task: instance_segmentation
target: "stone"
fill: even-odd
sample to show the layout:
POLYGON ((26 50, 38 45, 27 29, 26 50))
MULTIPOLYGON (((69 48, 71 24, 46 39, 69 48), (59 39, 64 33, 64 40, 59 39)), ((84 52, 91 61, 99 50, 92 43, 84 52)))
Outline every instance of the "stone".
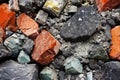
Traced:
POLYGON ((83 67, 79 60, 80 59, 78 59, 74 57, 68 57, 65 61, 64 65, 65 67, 66 72, 70 74, 75 74, 82 73, 83 69, 83 67))
POLYGON ((89 51, 89 58, 93 59, 102 60, 108 60, 109 58, 109 57, 105 49, 101 46, 96 44, 96 45, 91 46, 91 49, 89 51))
POLYGON ((15 33, 10 36, 11 37, 6 38, 6 41, 5 39, 4 44, 8 49, 9 50, 11 51, 13 57, 15 57, 20 53, 18 52, 22 49, 23 41, 25 38, 25 36, 17 33, 15 33))
POLYGON ((9 0, 9 7, 11 10, 18 11, 20 10, 18 3, 18 0, 9 0))
POLYGON ((34 38, 39 34, 38 31, 39 30, 38 25, 34 20, 24 13, 23 13, 19 15, 17 19, 17 24, 19 28, 25 35, 30 37, 33 38, 34 38), (29 23, 29 24, 28 25, 28 23, 29 23))
POLYGON ((54 16, 59 16, 61 12, 64 8, 66 4, 68 1, 69 0, 47 0, 44 5, 43 8, 43 9, 47 11, 54 16))
POLYGON ((87 72, 87 80, 93 80, 93 73, 91 72, 87 72))
POLYGON ((6 48, 6 47, 1 44, 0 45, 0 60, 5 59, 5 58, 10 56, 11 54, 9 50, 7 49, 6 48))
POLYGON ((99 70, 101 68, 100 64, 99 66, 97 61, 92 59, 93 60, 89 60, 89 68, 93 70, 99 70))
POLYGON ((87 40, 85 39, 90 37, 88 36, 91 36, 96 30, 97 29, 101 26, 100 21, 100 17, 96 10, 95 10, 94 6, 84 6, 79 8, 77 13, 74 15, 72 16, 74 17, 70 18, 60 30, 60 34, 62 38, 63 37, 65 40, 74 41, 78 41, 78 39, 83 40, 87 40))
POLYGON ((19 63, 23 64, 24 63, 29 63, 31 61, 29 56, 25 51, 21 50, 19 54, 17 59, 19 63))
POLYGON ((39 23, 40 24, 45 25, 48 17, 48 14, 42 10, 40 10, 37 14, 35 18, 35 21, 39 23))
POLYGON ((118 6, 119 4, 120 6, 120 0, 96 0, 97 8, 98 6, 98 11, 101 11, 99 12, 103 11, 110 10, 118 6))
POLYGON ((120 80, 120 75, 119 77, 120 69, 120 62, 116 61, 109 61, 111 62, 107 62, 103 65, 102 70, 102 76, 101 80, 120 80))
POLYGON ((40 72, 40 76, 41 80, 59 80, 57 78, 57 74, 55 70, 48 67, 46 67, 40 72))
POLYGON ((76 13, 77 11, 77 6, 72 6, 74 5, 70 6, 69 11, 69 13, 76 13))
POLYGON ((57 54, 59 51, 59 49, 61 45, 48 31, 44 30, 41 31, 41 32, 37 37, 34 42, 35 44, 32 54, 32 56, 33 60, 34 60, 39 63, 43 65, 49 64, 54 58, 57 54))
POLYGON ((9 61, 4 62, 1 64, 0 65, 0 79, 3 80, 37 80, 38 78, 38 70, 36 65, 34 64, 19 64, 16 62, 12 60, 7 60, 9 61))
POLYGON ((70 0, 71 4, 74 5, 80 6, 82 2, 82 0, 70 0))
POLYGON ((58 75, 58 79, 60 80, 64 80, 65 78, 65 72, 63 71, 59 71, 58 75))
POLYGON ((5 38, 6 37, 5 32, 2 27, 1 29, 0 27, 0 43, 3 43, 5 38))

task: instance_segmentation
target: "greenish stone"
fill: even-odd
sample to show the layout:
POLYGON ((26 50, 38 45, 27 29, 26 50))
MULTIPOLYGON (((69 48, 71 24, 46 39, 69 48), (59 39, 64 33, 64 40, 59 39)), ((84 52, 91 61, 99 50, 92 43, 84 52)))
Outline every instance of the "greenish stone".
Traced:
POLYGON ((83 69, 83 67, 81 63, 80 64, 80 60, 74 57, 71 57, 67 58, 64 65, 65 67, 66 72, 70 74, 75 74, 82 73, 83 69))
POLYGON ((21 50, 17 59, 19 63, 29 63, 31 61, 29 55, 27 55, 22 49, 22 52, 21 50))
POLYGON ((40 76, 41 80, 59 80, 57 79, 57 75, 56 71, 48 67, 46 67, 40 72, 40 76))

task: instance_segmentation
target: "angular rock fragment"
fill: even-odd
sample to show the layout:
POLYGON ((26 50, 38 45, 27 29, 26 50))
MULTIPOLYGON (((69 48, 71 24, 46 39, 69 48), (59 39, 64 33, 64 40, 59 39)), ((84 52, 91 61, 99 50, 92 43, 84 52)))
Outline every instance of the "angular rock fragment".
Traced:
POLYGON ((41 10, 40 10, 37 15, 35 19, 35 21, 36 21, 41 24, 44 25, 45 25, 48 17, 48 14, 45 12, 41 10))
POLYGON ((119 4, 120 6, 120 0, 96 0, 96 3, 99 11, 103 11, 110 10, 118 6, 119 4))
POLYGON ((65 61, 64 65, 65 67, 66 72, 70 74, 75 74, 82 73, 83 69, 82 65, 79 60, 80 59, 78 59, 74 57, 68 57, 65 61))
POLYGON ((54 16, 59 16, 61 12, 65 6, 68 0, 47 0, 44 5, 43 8, 44 9, 46 10, 54 16))
POLYGON ((84 6, 80 8, 79 8, 77 13, 69 20, 67 22, 61 29, 60 32, 60 34, 63 38, 67 40, 72 40, 70 41, 80 39, 82 40, 83 38, 83 40, 87 38, 93 34, 96 30, 98 28, 101 26, 100 23, 100 17, 96 10, 95 10, 94 6, 84 6))
POLYGON ((30 62, 30 58, 28 54, 26 53, 24 52, 26 51, 21 50, 19 54, 17 59, 19 63, 23 63, 21 64, 25 63, 29 63, 30 62))
POLYGON ((35 38, 38 34, 38 28, 39 30, 38 25, 32 18, 31 18, 24 13, 22 13, 17 19, 17 24, 20 30, 27 36, 32 37, 30 38, 35 38))
POLYGON ((35 64, 24 64, 26 65, 22 64, 18 64, 17 62, 10 60, 5 62, 1 64, 0 65, 0 79, 3 80, 37 80, 38 78, 38 71, 35 64))
POLYGON ((74 5, 70 6, 69 11, 69 13, 76 13, 77 11, 77 6, 72 6, 74 5))
POLYGON ((48 32, 44 30, 42 30, 40 34, 39 34, 35 40, 34 44, 35 42, 35 44, 32 55, 32 58, 39 63, 43 65, 49 64, 54 58, 57 54, 59 50, 61 44, 48 32))
POLYGON ((9 0, 9 7, 10 9, 15 11, 19 11, 20 9, 19 10, 18 0, 9 0))
POLYGON ((59 80, 57 78, 57 74, 55 70, 48 67, 46 67, 40 72, 40 76, 41 80, 59 80))

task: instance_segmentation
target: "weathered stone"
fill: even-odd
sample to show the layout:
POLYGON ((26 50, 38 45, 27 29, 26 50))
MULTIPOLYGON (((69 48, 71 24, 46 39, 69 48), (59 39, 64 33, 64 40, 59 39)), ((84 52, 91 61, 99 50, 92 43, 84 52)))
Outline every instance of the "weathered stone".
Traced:
POLYGON ((74 57, 68 57, 65 61, 64 65, 65 67, 66 72, 70 74, 75 74, 82 73, 83 69, 82 65, 79 60, 80 59, 78 59, 74 57))
POLYGON ((29 65, 25 64, 27 65, 19 64, 17 62, 10 60, 5 62, 1 64, 0 65, 0 79, 3 80, 37 80, 38 78, 38 71, 35 64, 27 64, 29 65))
POLYGON ((19 10, 18 0, 9 0, 9 7, 10 9, 15 11, 19 11, 20 9, 19 10))
POLYGON ((47 0, 44 5, 43 8, 44 9, 46 10, 54 16, 59 16, 61 12, 66 4, 68 0, 47 0))
POLYGON ((110 10, 118 6, 119 4, 120 6, 120 0, 96 0, 96 3, 99 11, 103 11, 110 10))
POLYGON ((60 35, 65 39, 67 40, 71 40, 71 41, 73 40, 82 39, 80 40, 85 39, 92 35, 96 30, 98 28, 101 26, 100 23, 100 17, 96 10, 95 10, 94 6, 85 6, 81 7, 79 10, 78 8, 78 12, 69 20, 67 22, 61 29, 60 31, 60 35))
POLYGON ((57 78, 57 74, 55 70, 48 67, 46 67, 40 72, 40 76, 41 80, 59 80, 57 78))
POLYGON ((41 10, 37 13, 35 20, 36 21, 40 24, 45 25, 48 17, 48 14, 45 12, 41 10))
POLYGON ((21 50, 19 54, 17 59, 19 63, 29 63, 30 62, 30 58, 28 54, 26 53, 24 52, 26 51, 21 50))
POLYGON ((34 44, 35 43, 34 49, 32 54, 32 58, 39 63, 43 65, 49 64, 54 58, 57 54, 59 50, 61 44, 48 32, 44 30, 42 30, 40 34, 39 34, 35 40, 34 44))
POLYGON ((69 7, 69 13, 76 13, 77 11, 77 6, 73 6, 73 5, 69 7))
POLYGON ((38 31, 39 30, 38 25, 35 21, 24 13, 23 13, 18 17, 17 22, 17 24, 19 28, 25 35, 30 37, 33 38, 34 38, 39 34, 38 31), (29 23, 29 24, 28 25, 28 23, 29 23))

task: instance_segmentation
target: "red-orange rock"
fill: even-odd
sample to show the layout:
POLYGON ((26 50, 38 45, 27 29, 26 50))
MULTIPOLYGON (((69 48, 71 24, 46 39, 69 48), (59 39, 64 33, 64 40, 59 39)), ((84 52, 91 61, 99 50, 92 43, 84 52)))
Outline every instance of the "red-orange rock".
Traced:
POLYGON ((110 54, 109 54, 111 58, 120 60, 120 26, 117 26, 111 30, 112 42, 110 54))
POLYGON ((97 8, 98 6, 98 11, 103 11, 110 10, 118 6, 119 4, 120 6, 120 0, 96 0, 97 8))
POLYGON ((37 62, 43 65, 49 64, 54 58, 57 54, 61 45, 48 31, 42 30, 40 34, 39 34, 35 40, 34 44, 35 43, 34 49, 32 54, 32 58, 37 62))
POLYGON ((38 31, 39 27, 38 29, 38 24, 31 18, 24 13, 22 13, 17 19, 17 24, 19 29, 27 36, 32 37, 32 38, 37 36, 39 34, 38 31))
POLYGON ((3 28, 0 27, 0 42, 1 44, 4 40, 5 36, 5 30, 4 32, 3 28))

